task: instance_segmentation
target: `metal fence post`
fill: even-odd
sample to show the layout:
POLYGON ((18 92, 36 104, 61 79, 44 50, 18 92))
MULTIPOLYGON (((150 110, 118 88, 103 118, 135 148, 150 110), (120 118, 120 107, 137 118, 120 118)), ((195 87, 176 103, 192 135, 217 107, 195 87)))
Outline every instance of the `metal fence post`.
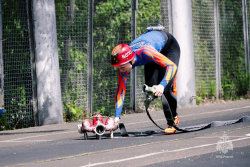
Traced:
POLYGON ((28 20, 28 29, 29 33, 30 51, 30 58, 31 68, 32 74, 31 72, 32 80, 32 102, 34 118, 35 122, 35 126, 39 126, 38 106, 37 95, 37 88, 36 65, 36 61, 34 51, 35 51, 34 40, 34 34, 33 27, 34 29, 32 22, 32 0, 26 0, 28 20))
POLYGON ((220 98, 221 90, 221 69, 220 64, 221 66, 220 59, 220 38, 219 33, 220 35, 219 30, 219 21, 218 0, 214 0, 214 14, 215 30, 215 46, 216 62, 216 99, 219 99, 220 98))
POLYGON ((247 16, 248 18, 247 11, 247 4, 246 0, 242 0, 242 9, 243 19, 243 23, 244 39, 244 45, 245 57, 246 73, 248 76, 250 72, 249 63, 250 63, 249 60, 249 43, 248 28, 248 20, 247 16))
MULTIPOLYGON (((2 26, 2 1, 0 0, 0 73, 1 81, 0 85, 1 83, 0 87, 1 85, 0 89, 1 87, 0 94, 0 101, 1 99, 0 103, 3 103, 3 104, 0 105, 4 105, 4 100, 3 95, 4 97, 4 88, 3 90, 4 82, 4 76, 3 61, 2 46, 2 29, 3 31, 2 26)), ((2 106, 0 106, 0 107, 4 107, 2 106)))
POLYGON ((94 1, 92 0, 88 0, 88 51, 87 49, 88 55, 87 80, 87 105, 88 115, 92 114, 92 103, 93 85, 93 17, 94 5, 94 1))
MULTIPOLYGON (((136 37, 136 11, 138 8, 138 0, 131 0, 131 41, 133 41, 136 37)), ((134 68, 131 73, 131 90, 132 88, 131 93, 131 104, 132 110, 136 111, 136 68, 134 68)))
POLYGON ((169 31, 172 35, 173 33, 173 23, 172 8, 172 0, 169 0, 168 3, 168 9, 169 23, 169 31))

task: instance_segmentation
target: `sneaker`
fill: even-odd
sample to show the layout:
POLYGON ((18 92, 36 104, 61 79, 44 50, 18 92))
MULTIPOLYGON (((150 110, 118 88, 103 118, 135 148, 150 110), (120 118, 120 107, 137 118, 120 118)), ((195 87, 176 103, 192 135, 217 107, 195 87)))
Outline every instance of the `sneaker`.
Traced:
MULTIPOLYGON (((164 133, 168 134, 172 134, 176 132, 176 129, 172 126, 168 125, 166 129, 165 128, 164 133)), ((175 125, 178 126, 179 122, 179 116, 177 115, 174 120, 175 125)))

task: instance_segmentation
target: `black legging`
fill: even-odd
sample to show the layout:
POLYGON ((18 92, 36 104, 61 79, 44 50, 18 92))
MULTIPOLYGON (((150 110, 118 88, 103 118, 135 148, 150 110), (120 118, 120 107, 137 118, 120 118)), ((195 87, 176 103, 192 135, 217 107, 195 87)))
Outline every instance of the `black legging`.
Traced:
MULTIPOLYGON (((177 99, 174 93, 173 92, 173 83, 175 79, 176 75, 176 73, 165 88, 163 94, 166 98, 168 102, 168 106, 167 104, 163 104, 163 108, 164 114, 167 120, 168 125, 172 125, 173 123, 173 118, 178 115, 176 111, 177 107, 177 99)), ((178 67, 180 55, 180 48, 178 43, 174 37, 170 34, 167 32, 160 31, 164 36, 166 40, 166 43, 164 47, 160 53, 161 53, 171 60, 171 61, 175 63, 177 67, 178 67)), ((146 64, 144 68, 145 77, 145 81, 148 86, 158 85, 162 80, 165 74, 166 70, 167 69, 153 62, 152 63, 146 64)))

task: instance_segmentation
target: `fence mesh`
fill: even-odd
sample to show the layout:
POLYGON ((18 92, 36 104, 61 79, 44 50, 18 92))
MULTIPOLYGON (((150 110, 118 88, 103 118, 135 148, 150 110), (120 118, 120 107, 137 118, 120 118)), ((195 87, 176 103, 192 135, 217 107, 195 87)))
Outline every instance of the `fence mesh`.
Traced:
MULTIPOLYGON (((110 1, 95 1, 94 6, 94 32, 93 36, 94 44, 94 55, 93 70, 94 68, 93 77, 93 112, 101 112, 107 115, 114 114, 115 98, 115 94, 117 89, 117 85, 118 77, 117 70, 110 65, 110 55, 113 48, 117 45, 121 43, 130 43, 131 39, 131 23, 130 16, 131 18, 130 0, 120 1, 108 0, 110 1)), ((124 109, 129 108, 130 106, 130 99, 127 95, 124 102, 124 109)), ((127 83, 126 95, 130 94, 130 82, 127 83)), ((128 81, 131 80, 129 76, 128 81)))
POLYGON ((234 0, 228 1, 224 0, 219 2, 220 24, 220 41, 221 51, 220 49, 221 57, 221 62, 222 86, 224 94, 223 96, 227 98, 234 98, 235 96, 242 95, 245 93, 247 88, 248 90, 248 85, 246 85, 246 69, 244 49, 243 23, 242 8, 242 1, 234 0))
MULTIPOLYGON (((86 116, 87 85, 87 51, 88 17, 88 4, 87 0, 76 0, 72 1, 64 0, 55 0, 56 8, 57 32, 59 55, 60 76, 61 82, 62 99, 63 103, 65 116, 66 121, 71 121, 72 117, 71 112, 78 112, 81 117, 86 116)), ((79 118, 72 118, 76 119, 80 119, 79 118)))
MULTIPOLYGON (((169 15, 168 6, 168 1, 166 0, 161 0, 163 1, 158 0, 154 0, 149 3, 139 3, 139 4, 137 12, 137 37, 146 32, 146 28, 149 26, 156 26, 160 24, 164 26, 166 31, 170 31, 169 28, 169 20, 168 13, 169 15), (146 11, 152 11, 154 12, 150 13, 148 17, 141 17, 141 15, 146 13, 146 11)), ((144 73, 144 66, 138 66, 140 67, 136 67, 136 100, 137 108, 135 108, 139 111, 144 110, 144 105, 143 100, 144 102, 144 96, 145 96, 142 89, 144 82, 145 84, 144 73)), ((159 99, 155 100, 158 101, 158 100, 159 99)))
POLYGON ((216 66, 215 43, 215 32, 214 9, 214 1, 212 0, 206 1, 192 0, 193 31, 194 45, 194 56, 195 66, 196 86, 196 90, 197 96, 202 97, 215 96, 215 90, 216 78, 216 66))
POLYGON ((28 5, 25 1, 13 0, 2 2, 3 41, 2 42, 3 47, 4 85, 4 91, 5 115, 8 121, 7 129, 29 127, 34 125, 33 107, 32 96, 33 95, 32 86, 31 59, 29 34, 28 19, 28 5))
MULTIPOLYGON (((107 2, 95 1, 94 26, 94 67, 95 71, 94 76, 94 104, 93 106, 95 111, 107 112, 107 114, 114 114, 114 99, 117 88, 117 70, 111 67, 110 66, 110 54, 112 50, 117 44, 122 43, 130 44, 131 40, 131 0, 125 1, 109 1, 107 2)), ((146 32, 146 27, 150 25, 156 25, 160 23, 164 24, 162 14, 167 12, 167 1, 163 1, 161 6, 161 0, 154 0, 152 1, 146 1, 138 3, 138 10, 136 11, 137 17, 136 23, 137 29, 137 36, 141 35, 141 34, 146 32)), ((142 92, 142 86, 144 82, 144 76, 143 67, 138 67, 140 68, 136 68, 136 99, 139 99, 143 96, 141 92, 142 92)), ((126 97, 124 103, 124 113, 131 110, 130 102, 131 98, 130 85, 130 77, 129 75, 126 92, 126 97)), ((137 105, 140 105, 138 100, 137 101, 137 105)), ((168 20, 165 15, 165 23, 167 19, 168 20)))
MULTIPOLYGON (((31 1, 8 0, 2 2, 3 40, 2 39, 3 51, 3 61, 4 71, 1 71, 2 78, 4 74, 4 107, 6 112, 5 119, 8 123, 8 129, 27 127, 34 126, 34 109, 32 99, 35 93, 33 89, 34 85, 32 79, 32 69, 33 63, 31 59, 32 51, 30 27, 29 23, 31 14, 30 9, 31 1)), ((88 113, 87 108, 87 96, 88 54, 88 25, 89 21, 88 10, 88 0, 55 0, 56 11, 57 33, 60 69, 61 85, 64 117, 66 121, 71 121, 81 119, 88 113), (73 116, 72 113, 78 113, 73 116)), ((93 100, 92 105, 93 112, 101 112, 105 115, 110 116, 114 114, 114 107, 115 95, 117 88, 117 70, 110 66, 110 55, 113 48, 118 44, 123 43, 130 44, 131 40, 131 0, 94 0, 93 37, 93 100)), ((246 83, 246 68, 244 53, 244 43, 242 13, 242 1, 234 0, 222 0, 217 2, 219 3, 219 25, 222 87, 224 92, 223 97, 229 99, 239 95, 243 95, 249 87, 246 83)), ((195 70, 197 95, 204 98, 215 96, 216 86, 216 65, 215 20, 215 8, 214 0, 192 0, 195 70)), ((167 31, 171 32, 170 27, 169 4, 169 0, 143 0, 138 2, 138 8, 136 11, 136 37, 146 32, 146 27, 152 25, 163 24, 167 31)), ((144 97, 142 90, 142 86, 144 83, 144 70, 142 66, 136 68, 136 100, 137 110, 143 109, 143 105, 142 101, 144 97)), ((123 112, 126 112, 131 109, 131 85, 129 76, 123 112)), ((250 21, 250 2, 246 0, 247 4, 247 8, 248 24, 250 21)), ((2 127, 3 120, 1 115, 0 119, 2 127)), ((248 35, 250 35, 250 30, 248 25, 248 35)))

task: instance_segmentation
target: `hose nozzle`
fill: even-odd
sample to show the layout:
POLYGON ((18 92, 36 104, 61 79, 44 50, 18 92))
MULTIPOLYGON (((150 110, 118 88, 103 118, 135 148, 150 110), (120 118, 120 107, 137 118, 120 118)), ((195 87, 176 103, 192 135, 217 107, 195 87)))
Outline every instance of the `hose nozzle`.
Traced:
POLYGON ((153 101, 153 100, 158 97, 154 96, 153 97, 153 93, 152 95, 154 88, 153 87, 149 87, 148 85, 144 84, 143 87, 143 91, 146 95, 146 99, 149 101, 153 101))
POLYGON ((143 92, 153 92, 154 88, 152 87, 147 86, 149 85, 144 84, 143 87, 143 92))
POLYGON ((95 127, 94 131, 96 134, 100 136, 104 134, 106 130, 106 128, 103 124, 99 124, 95 127))

